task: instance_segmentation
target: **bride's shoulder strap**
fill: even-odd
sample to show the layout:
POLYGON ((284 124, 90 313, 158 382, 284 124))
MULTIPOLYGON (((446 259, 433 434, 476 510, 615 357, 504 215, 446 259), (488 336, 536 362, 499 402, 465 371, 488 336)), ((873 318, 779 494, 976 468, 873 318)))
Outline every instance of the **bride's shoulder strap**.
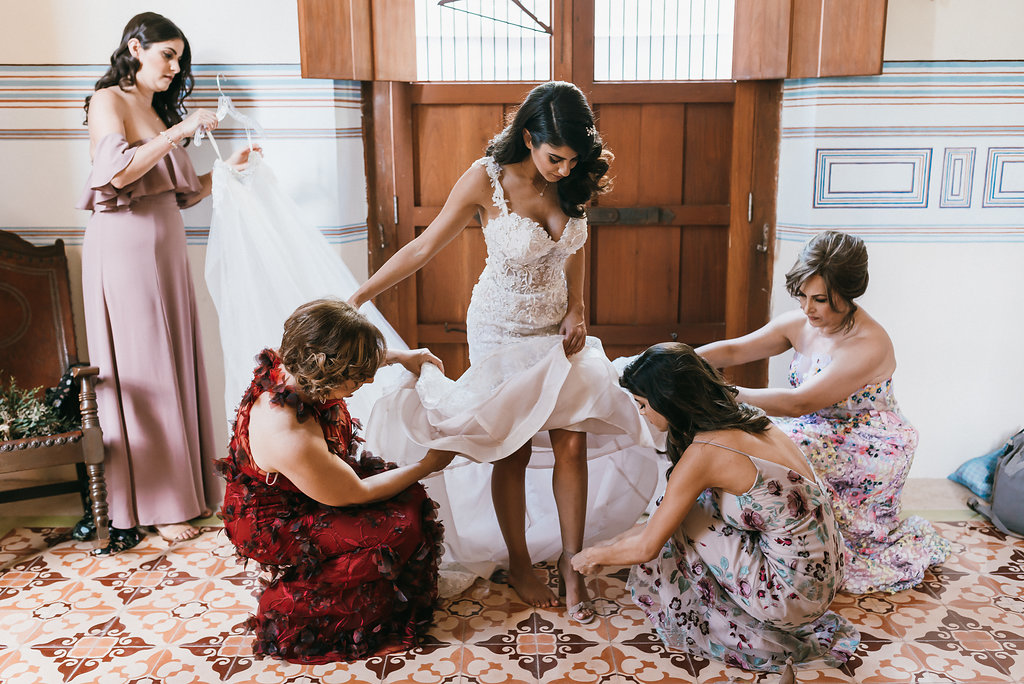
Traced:
POLYGON ((505 198, 503 189, 500 182, 501 167, 491 156, 485 156, 473 163, 484 167, 490 179, 493 190, 492 197, 492 202, 503 214, 509 211, 507 202, 505 198))

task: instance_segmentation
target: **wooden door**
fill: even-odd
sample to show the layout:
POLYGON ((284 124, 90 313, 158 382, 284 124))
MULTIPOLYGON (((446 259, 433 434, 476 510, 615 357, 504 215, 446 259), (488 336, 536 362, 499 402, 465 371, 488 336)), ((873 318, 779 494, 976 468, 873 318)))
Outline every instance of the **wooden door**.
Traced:
MULTIPOLYGON (((587 250, 586 306, 590 334, 602 339, 609 357, 638 353, 652 343, 674 339, 696 345, 749 332, 767 320, 778 134, 778 82, 593 83, 593 3, 555 2, 554 78, 574 81, 589 97, 605 141, 615 155, 611 171, 615 186, 588 211, 591 227, 587 250)), ((459 175, 484 152, 488 139, 502 128, 504 118, 536 83, 375 83, 366 87, 368 172, 371 191, 370 271, 430 224, 459 175)), ((419 273, 376 301, 409 344, 428 346, 444 360, 448 375, 455 378, 469 365, 464 322, 472 288, 482 269, 486 253, 479 224, 472 225, 419 273)), ((767 366, 763 363, 729 372, 736 383, 759 386, 767 381, 767 366)))

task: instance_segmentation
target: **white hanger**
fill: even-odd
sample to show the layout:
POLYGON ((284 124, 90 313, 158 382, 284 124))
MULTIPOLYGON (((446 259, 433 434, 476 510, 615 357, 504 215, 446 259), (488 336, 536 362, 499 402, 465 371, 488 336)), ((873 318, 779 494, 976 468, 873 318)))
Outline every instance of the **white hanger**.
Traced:
MULTIPOLYGON (((265 137, 262 126, 252 118, 241 113, 235 106, 230 97, 223 92, 221 84, 222 73, 217 73, 216 80, 219 94, 216 118, 221 121, 229 116, 244 127, 246 138, 250 150, 254 149, 252 134, 254 130, 259 138, 265 137)), ((197 147, 201 145, 201 141, 204 136, 208 136, 218 158, 222 159, 218 146, 211 132, 201 128, 196 132, 194 140, 197 147)))

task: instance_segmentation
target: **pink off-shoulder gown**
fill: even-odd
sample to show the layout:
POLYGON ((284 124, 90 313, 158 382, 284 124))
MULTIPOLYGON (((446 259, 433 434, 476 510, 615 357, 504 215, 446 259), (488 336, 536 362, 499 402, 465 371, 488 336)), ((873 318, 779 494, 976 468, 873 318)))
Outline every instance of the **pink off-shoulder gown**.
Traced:
POLYGON ((117 190, 110 180, 128 165, 141 141, 130 143, 118 134, 109 134, 97 144, 89 181, 77 208, 94 211, 86 227, 83 248, 83 293, 90 362, 100 368, 101 380, 97 387, 100 421, 104 436, 106 475, 111 524, 120 528, 181 522, 218 507, 222 491, 211 466, 216 454, 196 306, 187 252, 184 225, 179 209, 197 201, 201 184, 184 149, 174 149, 138 180, 117 190))

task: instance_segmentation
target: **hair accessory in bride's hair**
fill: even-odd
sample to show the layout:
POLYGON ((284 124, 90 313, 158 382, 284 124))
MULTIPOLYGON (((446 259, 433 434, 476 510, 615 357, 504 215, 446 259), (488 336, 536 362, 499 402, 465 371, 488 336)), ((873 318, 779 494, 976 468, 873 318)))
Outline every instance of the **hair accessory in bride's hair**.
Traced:
POLYGON ((594 126, 588 126, 590 127, 586 128, 586 133, 591 137, 595 137, 597 133, 596 127, 594 126))

